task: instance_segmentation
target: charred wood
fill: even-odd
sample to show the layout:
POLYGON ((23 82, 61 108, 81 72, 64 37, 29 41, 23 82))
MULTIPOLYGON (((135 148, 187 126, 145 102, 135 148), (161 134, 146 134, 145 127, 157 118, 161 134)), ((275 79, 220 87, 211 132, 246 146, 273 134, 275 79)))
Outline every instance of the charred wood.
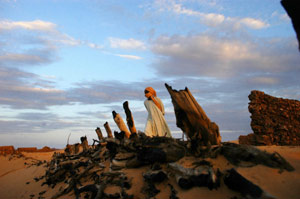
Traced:
POLYGON ((105 129, 107 133, 108 138, 113 138, 112 132, 108 123, 107 121, 104 125, 105 129))
POLYGON ((220 173, 215 173, 215 172, 212 167, 208 166, 203 166, 195 168, 185 168, 182 166, 176 163, 168 163, 169 166, 175 173, 176 180, 179 186, 184 189, 189 189, 195 186, 199 186, 200 187, 204 186, 209 188, 210 190, 212 189, 216 189, 221 186, 220 185, 220 173))
POLYGON ((146 181, 143 188, 142 187, 142 192, 146 194, 149 199, 154 197, 161 191, 157 189, 154 183, 148 182, 146 181))
POLYGON ((128 100, 127 102, 126 100, 123 104, 123 107, 125 111, 126 117, 127 125, 131 133, 132 134, 133 134, 137 133, 133 118, 131 111, 129 108, 128 100))
POLYGON ((168 178, 167 177, 167 176, 166 172, 162 171, 163 170, 159 170, 157 171, 149 171, 143 174, 144 180, 152 183, 158 183, 163 181, 168 178))
POLYGON ((171 193, 169 199, 179 199, 179 197, 177 197, 177 192, 173 186, 174 185, 172 185, 168 183, 168 185, 170 188, 171 193))
POLYGON ((95 130, 96 133, 98 137, 99 142, 100 141, 104 139, 102 138, 104 138, 101 130, 98 126, 95 130))
POLYGON ((89 192, 91 193, 91 197, 89 198, 94 198, 92 199, 96 198, 97 192, 98 194, 98 190, 100 186, 101 185, 94 184, 91 184, 84 186, 78 189, 76 187, 75 190, 76 199, 79 199, 80 197, 79 195, 84 192, 89 192))
POLYGON ((238 166, 242 166, 242 162, 248 162, 252 164, 252 166, 259 164, 274 168, 284 169, 288 171, 294 171, 294 170, 293 166, 288 163, 280 154, 276 152, 271 154, 265 151, 262 151, 252 146, 248 145, 241 145, 233 143, 223 143, 223 145, 217 148, 212 152, 214 153, 218 153, 224 155, 227 160, 234 165, 238 166))
POLYGON ((89 148, 87 138, 88 137, 84 136, 80 138, 82 147, 83 147, 83 151, 87 151, 89 148))
POLYGON ((114 131, 114 137, 119 140, 123 140, 125 137, 125 132, 123 131, 120 132, 114 131))
POLYGON ((129 138, 131 133, 130 133, 123 120, 120 114, 115 112, 114 110, 112 113, 113 114, 113 118, 115 122, 120 130, 122 133, 122 131, 125 132, 126 137, 129 138))
POLYGON ((233 168, 229 170, 228 170, 224 177, 224 182, 228 187, 228 188, 240 193, 244 197, 252 199, 268 198, 270 199, 275 197, 272 197, 272 196, 265 192, 258 186, 254 184, 250 181, 245 178, 241 175, 234 169, 233 168))
POLYGON ((177 127, 181 128, 183 132, 187 135, 189 139, 193 141, 192 146, 194 151, 197 151, 198 146, 202 146, 219 145, 221 141, 221 138, 217 124, 216 124, 209 119, 202 108, 195 99, 187 87, 183 90, 178 91, 173 89, 167 83, 165 85, 172 99, 173 104, 176 117, 176 123, 177 127))
POLYGON ((151 138, 147 137, 143 139, 140 139, 141 143, 140 148, 137 152, 137 159, 145 164, 152 164, 156 162, 164 163, 165 162, 174 162, 182 158, 186 154, 186 150, 184 147, 177 143, 175 139, 166 137, 155 137, 151 138))

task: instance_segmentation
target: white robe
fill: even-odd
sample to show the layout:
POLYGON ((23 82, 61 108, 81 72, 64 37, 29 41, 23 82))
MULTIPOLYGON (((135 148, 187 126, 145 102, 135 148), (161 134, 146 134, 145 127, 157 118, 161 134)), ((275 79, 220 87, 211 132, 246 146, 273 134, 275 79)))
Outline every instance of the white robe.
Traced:
POLYGON ((169 128, 165 120, 164 115, 164 108, 163 104, 159 98, 155 96, 155 100, 159 103, 162 108, 162 111, 158 108, 152 100, 145 100, 144 104, 148 112, 148 116, 144 132, 145 132, 146 135, 151 137, 156 136, 162 136, 171 137, 171 133, 169 128))

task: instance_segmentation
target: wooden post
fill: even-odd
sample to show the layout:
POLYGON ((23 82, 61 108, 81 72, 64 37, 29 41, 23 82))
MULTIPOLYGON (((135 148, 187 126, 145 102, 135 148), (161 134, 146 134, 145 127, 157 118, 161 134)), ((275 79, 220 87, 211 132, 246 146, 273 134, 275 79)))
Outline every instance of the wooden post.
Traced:
POLYGON ((187 135, 192 141, 196 141, 197 145, 206 146, 215 145, 219 145, 221 141, 221 137, 219 131, 219 129, 216 123, 210 121, 210 120, 206 115, 204 111, 201 107, 197 102, 187 87, 183 90, 178 91, 172 89, 172 87, 167 84, 165 84, 168 91, 171 96, 174 109, 176 117, 176 123, 177 127, 181 128, 183 132, 187 134, 187 135))
POLYGON ((133 118, 131 111, 130 112, 128 101, 126 101, 123 103, 123 107, 125 111, 126 117, 127 125, 129 129, 132 134, 137 132, 136 129, 133 118))
POLYGON ((116 123, 120 130, 121 131, 125 132, 126 137, 129 138, 131 133, 130 133, 123 120, 120 114, 115 112, 114 110, 113 112, 112 112, 115 123, 116 123))
POLYGON ((82 137, 80 138, 82 147, 83 147, 83 151, 87 151, 89 148, 87 138, 85 135, 84 137, 82 137))
POLYGON ((96 133, 98 137, 98 139, 100 142, 103 138, 103 136, 100 128, 98 126, 95 130, 96 133))
POLYGON ((108 123, 107 121, 104 125, 106 131, 109 138, 113 138, 112 132, 108 123))

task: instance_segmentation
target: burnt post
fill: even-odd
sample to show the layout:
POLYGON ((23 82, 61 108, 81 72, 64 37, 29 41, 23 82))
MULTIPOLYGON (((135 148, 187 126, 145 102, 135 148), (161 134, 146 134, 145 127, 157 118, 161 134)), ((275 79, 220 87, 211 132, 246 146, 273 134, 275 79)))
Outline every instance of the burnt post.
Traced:
POLYGON ((129 108, 128 100, 127 102, 126 100, 123 104, 123 106, 126 116, 127 125, 129 129, 132 134, 137 132, 136 129, 133 118, 131 111, 129 108))
POLYGON ((100 128, 98 126, 95 130, 96 133, 98 137, 98 139, 100 142, 103 138, 102 132, 100 128))
POLYGON ((219 129, 216 123, 210 121, 210 120, 207 116, 202 108, 197 102, 187 87, 183 90, 179 90, 179 91, 172 89, 172 87, 165 83, 165 85, 172 99, 173 104, 176 117, 176 123, 177 127, 181 128, 182 130, 192 142, 197 149, 199 145, 202 146, 219 145, 221 141, 221 137, 219 131, 219 129))
POLYGON ((104 125, 105 129, 107 133, 107 135, 109 138, 113 138, 112 132, 108 123, 107 121, 104 125))
POLYGON ((122 130, 125 134, 127 138, 129 138, 131 133, 130 133, 123 120, 120 114, 115 112, 116 111, 112 111, 113 117, 114 120, 121 132, 122 130))

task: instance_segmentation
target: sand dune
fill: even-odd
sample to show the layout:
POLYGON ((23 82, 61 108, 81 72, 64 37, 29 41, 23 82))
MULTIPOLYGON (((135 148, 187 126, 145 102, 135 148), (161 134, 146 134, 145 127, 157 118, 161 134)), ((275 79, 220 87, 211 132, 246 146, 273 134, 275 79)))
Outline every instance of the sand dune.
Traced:
MULTIPOLYGON (((41 186, 43 180, 36 182, 33 178, 39 177, 45 174, 46 165, 46 161, 50 161, 54 152, 39 152, 35 153, 26 153, 21 157, 14 155, 0 156, 0 199, 16 199, 39 198, 40 194, 45 198, 51 198, 58 190, 61 186, 57 186, 53 189, 46 185, 41 186)), ((237 167, 237 170, 245 177, 254 183, 258 185, 264 190, 277 198, 284 199, 298 199, 300 195, 300 147, 286 146, 264 146, 259 148, 271 152, 278 151, 296 170, 292 172, 282 171, 275 169, 260 165, 248 168, 237 167)), ((184 199, 200 198, 223 199, 229 199, 236 196, 240 194, 230 190, 222 183, 220 188, 212 191, 205 187, 195 187, 189 190, 182 190, 174 181, 174 179, 170 179, 169 183, 173 184, 175 189, 178 191, 177 197, 184 199)), ((133 188, 129 190, 128 194, 134 194, 135 198, 144 198, 141 190, 143 183, 142 173, 146 171, 149 167, 145 166, 137 169, 123 169, 127 176, 132 179, 133 188)), ((170 189, 167 182, 162 182, 157 187, 161 192, 155 197, 158 199, 169 198, 170 193, 170 189)), ((225 170, 234 167, 223 157, 221 156, 216 159, 211 159, 214 165, 225 170)), ((187 167, 193 161, 193 157, 186 157, 178 161, 187 167)), ((61 197, 66 199, 75 197, 72 193, 61 197)), ((108 188, 113 192, 115 187, 108 188)))

